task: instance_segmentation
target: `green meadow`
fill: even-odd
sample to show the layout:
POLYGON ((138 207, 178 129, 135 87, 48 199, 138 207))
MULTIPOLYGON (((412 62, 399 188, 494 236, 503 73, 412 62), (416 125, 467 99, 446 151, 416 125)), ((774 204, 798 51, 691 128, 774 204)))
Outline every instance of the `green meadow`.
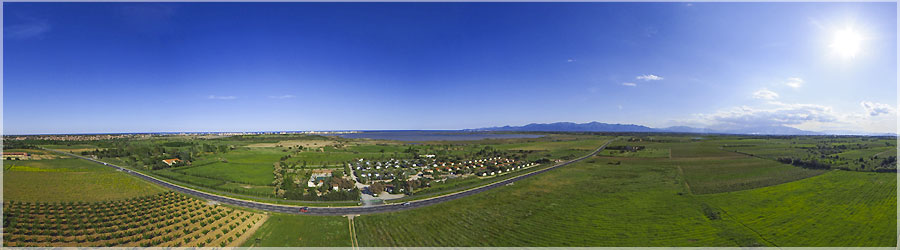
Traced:
POLYGON ((145 182, 135 177, 116 171, 111 168, 80 159, 72 158, 63 158, 59 159, 33 160, 21 160, 3 161, 3 194, 4 200, 13 201, 42 202, 99 201, 115 200, 154 194, 164 192, 163 188, 145 182))
POLYGON ((270 247, 294 247, 298 246, 309 247, 350 247, 350 235, 348 219, 344 217, 336 216, 300 216, 275 213, 271 213, 269 218, 262 227, 258 229, 256 233, 241 246, 244 247, 257 247, 261 246, 270 247))
POLYGON ((725 217, 731 218, 756 231, 775 246, 783 247, 834 246, 883 247, 896 244, 897 206, 897 175, 892 173, 867 173, 843 171, 832 171, 825 174, 800 181, 757 189, 703 196, 699 197, 722 210, 725 217))

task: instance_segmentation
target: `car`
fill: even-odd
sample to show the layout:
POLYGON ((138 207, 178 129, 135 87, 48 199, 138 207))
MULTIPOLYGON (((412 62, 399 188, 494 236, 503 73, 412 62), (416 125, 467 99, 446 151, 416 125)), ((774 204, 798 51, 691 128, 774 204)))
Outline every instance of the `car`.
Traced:
POLYGON ((308 211, 308 207, 302 207, 298 210, 302 213, 307 213, 308 211))
POLYGON ((405 202, 400 205, 405 206, 407 206, 411 204, 409 202, 405 202))

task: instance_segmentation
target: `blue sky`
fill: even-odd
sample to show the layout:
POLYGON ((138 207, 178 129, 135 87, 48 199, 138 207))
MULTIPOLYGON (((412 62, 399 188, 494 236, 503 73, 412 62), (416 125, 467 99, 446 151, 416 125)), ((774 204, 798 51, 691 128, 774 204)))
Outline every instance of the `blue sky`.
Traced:
POLYGON ((897 8, 895 3, 3 3, 3 133, 8 134, 113 132, 320 130, 371 129, 455 129, 563 121, 629 123, 658 127, 681 125, 716 128, 759 126, 787 126, 809 130, 847 130, 871 132, 895 132, 897 115, 897 8))

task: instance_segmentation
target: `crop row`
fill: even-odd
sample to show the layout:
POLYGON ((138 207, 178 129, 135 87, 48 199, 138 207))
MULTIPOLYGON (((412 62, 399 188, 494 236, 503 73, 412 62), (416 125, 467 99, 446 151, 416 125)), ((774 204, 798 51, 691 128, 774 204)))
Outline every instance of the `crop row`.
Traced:
MULTIPOLYGON (((146 199, 130 200, 148 204, 159 204, 159 206, 130 206, 131 203, 123 201, 107 203, 133 209, 107 216, 106 210, 78 209, 70 209, 85 218, 76 218, 70 215, 29 209, 33 206, 24 203, 10 202, 4 204, 4 226, 3 230, 4 246, 84 246, 99 247, 122 246, 139 246, 143 247, 156 246, 222 246, 239 244, 238 239, 266 219, 265 215, 219 207, 175 193, 166 193, 159 195, 153 195, 146 199), (141 210, 150 207, 149 211, 141 210)), ((63 211, 72 206, 91 208, 97 204, 45 204, 44 207, 61 207, 63 211)), ((113 211, 124 211, 120 207, 113 211)))

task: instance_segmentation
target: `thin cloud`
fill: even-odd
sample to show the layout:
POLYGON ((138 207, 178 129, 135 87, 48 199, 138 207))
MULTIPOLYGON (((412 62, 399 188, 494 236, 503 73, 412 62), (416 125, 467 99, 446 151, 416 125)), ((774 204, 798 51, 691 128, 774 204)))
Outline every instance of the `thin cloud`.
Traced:
POLYGON ((566 62, 571 63, 576 61, 576 60, 571 58, 566 60, 568 61, 566 62))
POLYGON ((877 103, 868 101, 864 101, 859 104, 864 108, 864 109, 868 115, 873 116, 878 116, 884 114, 890 114, 895 112, 895 109, 891 106, 887 104, 877 103))
POLYGON ((286 94, 288 95, 274 96, 269 96, 270 99, 288 99, 296 97, 294 95, 286 94))
POLYGON ((804 80, 798 77, 791 77, 785 82, 785 86, 786 85, 793 88, 799 88, 804 84, 804 80))
POLYGON ((34 19, 30 19, 25 22, 20 24, 13 25, 4 28, 4 36, 8 38, 15 39, 27 39, 32 38, 39 37, 48 32, 51 28, 50 24, 45 20, 34 19))
POLYGON ((649 75, 645 75, 637 76, 636 79, 638 80, 651 81, 662 80, 665 78, 656 75, 650 74, 649 75))
POLYGON ((775 92, 766 89, 762 89, 753 93, 753 98, 758 99, 773 100, 779 97, 779 95, 775 92))
POLYGON ((813 104, 791 103, 785 103, 774 100, 770 100, 761 106, 738 106, 720 110, 716 112, 693 114, 691 118, 675 121, 678 124, 690 124, 689 126, 703 127, 720 130, 738 130, 748 128, 783 127, 790 127, 812 131, 835 130, 859 131, 883 133, 885 132, 896 133, 896 108, 890 105, 866 101, 860 103, 865 112, 837 112, 830 106, 813 104))
POLYGON ((654 36, 659 32, 657 28, 653 27, 646 27, 645 29, 644 27, 643 34, 644 36, 649 38, 654 36))
POLYGON ((207 99, 216 100, 233 100, 238 98, 234 96, 225 96, 209 95, 207 99))
POLYGON ((638 86, 634 83, 630 82, 623 82, 622 85, 625 86, 633 87, 638 86))

